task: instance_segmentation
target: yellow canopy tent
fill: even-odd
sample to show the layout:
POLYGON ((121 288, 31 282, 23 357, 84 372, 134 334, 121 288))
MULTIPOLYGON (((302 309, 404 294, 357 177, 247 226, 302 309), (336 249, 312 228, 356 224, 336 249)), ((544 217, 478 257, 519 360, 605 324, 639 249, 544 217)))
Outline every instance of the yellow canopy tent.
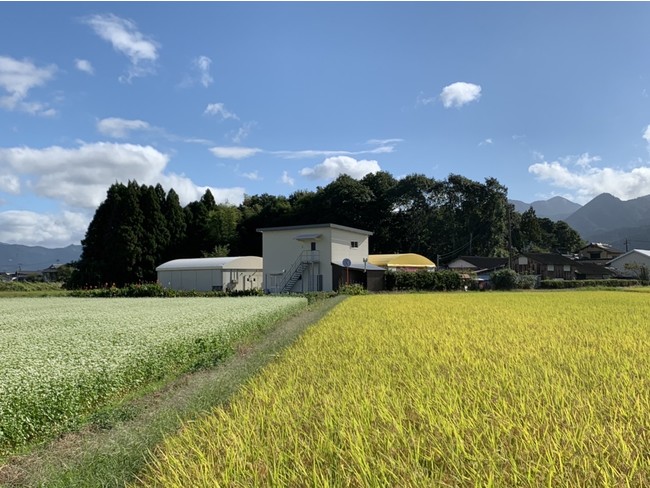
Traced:
POLYGON ((420 269, 427 269, 434 270, 436 266, 432 261, 421 255, 413 253, 406 253, 402 254, 377 254, 368 256, 368 263, 388 269, 411 269, 415 270, 420 269))

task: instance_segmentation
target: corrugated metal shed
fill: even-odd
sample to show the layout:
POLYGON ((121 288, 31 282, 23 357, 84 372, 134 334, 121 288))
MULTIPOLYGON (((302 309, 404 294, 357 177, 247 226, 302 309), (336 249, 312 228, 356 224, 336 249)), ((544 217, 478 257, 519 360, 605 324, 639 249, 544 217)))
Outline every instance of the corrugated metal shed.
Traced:
POLYGON ((207 258, 177 259, 162 264, 156 268, 159 283, 164 287, 176 290, 223 291, 249 290, 255 288, 261 288, 263 284, 263 261, 261 257, 253 256, 244 256, 242 257, 229 257, 207 258))

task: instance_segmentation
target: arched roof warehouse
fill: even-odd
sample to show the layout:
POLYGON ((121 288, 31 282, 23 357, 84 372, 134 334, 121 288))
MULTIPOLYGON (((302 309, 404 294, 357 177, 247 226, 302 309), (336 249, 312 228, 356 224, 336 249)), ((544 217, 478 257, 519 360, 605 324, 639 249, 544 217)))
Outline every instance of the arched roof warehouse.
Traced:
POLYGON ((376 254, 368 256, 368 262, 374 265, 389 269, 435 269, 436 265, 432 261, 425 257, 414 253, 404 253, 402 254, 376 254))

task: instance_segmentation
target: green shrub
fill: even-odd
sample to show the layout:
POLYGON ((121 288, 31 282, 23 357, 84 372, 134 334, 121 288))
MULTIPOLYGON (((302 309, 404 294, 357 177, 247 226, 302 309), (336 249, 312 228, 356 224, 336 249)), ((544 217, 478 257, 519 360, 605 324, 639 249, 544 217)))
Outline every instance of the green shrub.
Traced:
POLYGON ((540 287, 544 289, 570 289, 590 287, 621 287, 644 286, 648 286, 650 283, 647 281, 632 279, 609 279, 605 280, 541 280, 540 287))
POLYGON ((339 288, 338 293, 342 295, 364 295, 368 293, 366 289, 360 284, 354 283, 356 284, 351 284, 343 285, 339 288))
POLYGON ((537 281, 537 277, 533 275, 518 275, 517 282, 517 287, 521 289, 532 289, 536 287, 537 281))
POLYGON ((384 287, 386 291, 401 290, 424 291, 449 291, 461 289, 463 283, 461 277, 457 272, 449 270, 445 270, 433 272, 428 270, 421 270, 414 272, 388 270, 384 276, 384 287))
POLYGON ((494 290, 511 290, 517 288, 518 278, 518 274, 513 270, 508 268, 506 269, 502 269, 492 273, 491 276, 491 280, 494 290))

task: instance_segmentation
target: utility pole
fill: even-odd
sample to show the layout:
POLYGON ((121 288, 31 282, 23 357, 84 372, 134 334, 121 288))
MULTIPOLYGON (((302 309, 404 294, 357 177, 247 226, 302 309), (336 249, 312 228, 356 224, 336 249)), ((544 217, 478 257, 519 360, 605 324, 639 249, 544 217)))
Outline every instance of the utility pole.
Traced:
POLYGON ((469 250, 469 255, 472 256, 473 256, 472 247, 473 233, 470 233, 469 250))
POLYGON ((629 249, 628 248, 629 242, 627 238, 625 240, 625 250, 627 253, 629 249))

